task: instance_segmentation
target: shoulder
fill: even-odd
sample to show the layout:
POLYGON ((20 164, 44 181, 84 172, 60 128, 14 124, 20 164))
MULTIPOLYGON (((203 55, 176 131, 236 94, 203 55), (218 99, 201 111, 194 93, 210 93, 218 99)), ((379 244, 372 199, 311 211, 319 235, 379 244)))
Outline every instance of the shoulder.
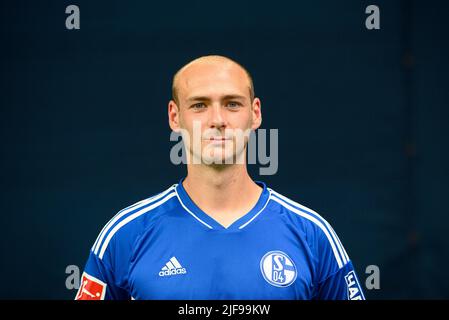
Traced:
POLYGON ((318 255, 322 255, 327 252, 335 258, 339 268, 341 268, 349 262, 349 258, 340 240, 332 227, 327 220, 314 210, 299 203, 269 188, 271 201, 279 206, 281 212, 287 215, 289 219, 297 228, 301 228, 304 233, 311 248, 318 255))
POLYGON ((126 246, 130 248, 140 233, 150 224, 170 209, 170 200, 176 197, 176 183, 165 190, 159 193, 137 202, 117 212, 104 226, 91 249, 92 253, 102 259, 106 252, 112 246, 119 240, 121 247, 126 246))

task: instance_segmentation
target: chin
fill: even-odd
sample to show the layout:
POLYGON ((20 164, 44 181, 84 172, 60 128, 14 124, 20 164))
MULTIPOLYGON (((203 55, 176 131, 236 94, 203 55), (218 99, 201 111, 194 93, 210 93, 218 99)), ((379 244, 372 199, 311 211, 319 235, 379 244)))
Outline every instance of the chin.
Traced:
POLYGON ((203 157, 203 163, 207 164, 216 165, 220 165, 233 164, 232 158, 216 157, 203 157), (226 161, 229 161, 229 163, 226 163, 226 161))

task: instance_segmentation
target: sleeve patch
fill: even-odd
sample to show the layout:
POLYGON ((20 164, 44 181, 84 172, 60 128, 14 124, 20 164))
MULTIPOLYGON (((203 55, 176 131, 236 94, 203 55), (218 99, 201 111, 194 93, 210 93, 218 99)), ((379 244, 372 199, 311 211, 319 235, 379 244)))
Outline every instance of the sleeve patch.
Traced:
POLYGON ((81 279, 81 284, 77 294, 75 300, 104 300, 105 296, 106 288, 107 284, 100 280, 84 272, 81 279))
POLYGON ((348 300, 364 300, 363 294, 359 283, 354 271, 350 271, 345 277, 345 279, 347 286, 347 290, 348 300))

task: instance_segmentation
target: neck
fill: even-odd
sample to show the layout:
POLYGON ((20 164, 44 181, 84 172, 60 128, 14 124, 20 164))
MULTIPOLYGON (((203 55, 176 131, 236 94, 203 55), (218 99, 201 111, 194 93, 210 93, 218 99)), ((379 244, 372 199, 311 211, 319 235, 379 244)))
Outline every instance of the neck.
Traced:
POLYGON ((225 165, 217 167, 192 164, 188 166, 188 174, 183 183, 185 190, 196 204, 205 212, 223 225, 228 225, 251 210, 259 198, 262 190, 250 177, 247 171, 246 164, 241 164, 225 165))
POLYGON ((231 190, 235 188, 241 189, 249 183, 253 183, 248 173, 245 165, 234 165, 222 166, 219 168, 202 165, 192 165, 188 167, 188 174, 183 183, 192 189, 201 188, 218 191, 231 190))

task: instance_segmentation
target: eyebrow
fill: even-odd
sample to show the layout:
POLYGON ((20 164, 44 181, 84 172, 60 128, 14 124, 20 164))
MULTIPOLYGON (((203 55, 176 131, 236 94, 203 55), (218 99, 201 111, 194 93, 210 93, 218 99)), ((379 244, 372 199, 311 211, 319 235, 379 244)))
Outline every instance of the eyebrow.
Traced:
MULTIPOLYGON (((189 98, 188 97, 187 101, 209 101, 211 100, 210 97, 204 96, 194 96, 189 98)), ((225 100, 240 99, 244 100, 245 98, 245 96, 237 95, 226 95, 221 97, 221 100, 225 100)))

